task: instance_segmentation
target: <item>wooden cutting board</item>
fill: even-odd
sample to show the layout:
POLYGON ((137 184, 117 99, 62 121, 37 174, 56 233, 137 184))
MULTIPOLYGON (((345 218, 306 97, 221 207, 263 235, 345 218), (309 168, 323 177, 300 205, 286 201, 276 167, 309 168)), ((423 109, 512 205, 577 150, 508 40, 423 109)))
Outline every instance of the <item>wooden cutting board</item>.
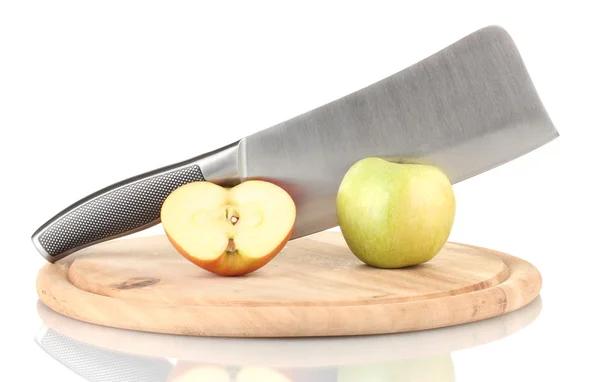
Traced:
POLYGON ((176 252, 164 235, 116 240, 87 248, 55 264, 46 264, 37 276, 37 290, 41 301, 56 312, 83 321, 112 327, 152 332, 197 336, 251 337, 291 337, 357 335, 405 332, 467 323, 505 314, 527 305, 539 294, 542 283, 540 272, 529 262, 501 252, 470 245, 448 242, 439 254, 428 263, 403 269, 385 270, 366 266, 351 253, 339 232, 326 231, 311 236, 291 241, 277 257, 260 270, 242 277, 220 277, 195 266, 176 252))

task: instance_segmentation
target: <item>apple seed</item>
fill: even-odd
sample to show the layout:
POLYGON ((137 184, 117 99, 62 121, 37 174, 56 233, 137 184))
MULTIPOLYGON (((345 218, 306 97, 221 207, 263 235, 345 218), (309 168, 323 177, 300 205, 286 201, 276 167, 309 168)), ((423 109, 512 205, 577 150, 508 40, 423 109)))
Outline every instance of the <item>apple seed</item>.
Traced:
POLYGON ((228 206, 226 209, 226 219, 230 221, 233 225, 235 225, 239 219, 238 212, 232 207, 228 206))

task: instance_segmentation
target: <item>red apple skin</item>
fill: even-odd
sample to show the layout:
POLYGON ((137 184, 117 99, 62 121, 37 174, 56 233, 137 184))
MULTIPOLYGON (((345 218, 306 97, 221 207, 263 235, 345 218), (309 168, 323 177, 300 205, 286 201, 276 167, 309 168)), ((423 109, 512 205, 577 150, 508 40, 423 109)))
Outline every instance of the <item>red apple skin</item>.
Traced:
POLYGON ((284 238, 280 244, 276 247, 271 252, 260 258, 253 259, 243 256, 238 253, 232 254, 223 253, 222 255, 215 259, 207 261, 193 256, 186 251, 174 240, 170 237, 168 233, 165 233, 170 242, 181 255, 189 261, 198 266, 206 270, 221 276, 241 276, 255 271, 261 268, 271 261, 285 246, 289 240, 293 231, 293 227, 284 238))

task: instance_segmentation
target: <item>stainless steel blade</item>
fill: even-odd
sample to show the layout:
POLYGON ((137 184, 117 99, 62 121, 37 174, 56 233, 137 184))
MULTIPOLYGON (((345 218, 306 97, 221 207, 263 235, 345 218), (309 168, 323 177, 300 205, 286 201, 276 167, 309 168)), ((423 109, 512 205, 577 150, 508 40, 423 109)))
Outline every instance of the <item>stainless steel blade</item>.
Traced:
POLYGON ((337 226, 335 199, 342 178, 351 165, 364 157, 377 156, 400 162, 427 163, 440 167, 456 183, 510 161, 551 141, 558 135, 536 91, 512 38, 503 28, 493 26, 481 29, 408 68, 367 87, 328 104, 245 138, 240 142, 238 163, 242 179, 266 179, 283 186, 296 200, 298 211, 297 221, 292 239, 337 226))

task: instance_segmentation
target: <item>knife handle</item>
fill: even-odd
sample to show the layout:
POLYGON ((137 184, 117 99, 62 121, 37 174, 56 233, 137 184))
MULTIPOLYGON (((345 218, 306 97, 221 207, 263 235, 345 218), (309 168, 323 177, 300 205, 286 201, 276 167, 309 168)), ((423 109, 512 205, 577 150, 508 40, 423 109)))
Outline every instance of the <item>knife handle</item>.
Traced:
POLYGON ((238 165, 237 161, 238 145, 234 143, 209 153, 175 164, 144 173, 124 180, 104 188, 76 202, 54 216, 37 230, 32 236, 33 244, 46 260, 53 263, 83 248, 102 242, 134 233, 158 224, 160 220, 160 211, 163 203, 167 196, 178 187, 191 182, 208 180, 218 183, 239 181, 238 165))

